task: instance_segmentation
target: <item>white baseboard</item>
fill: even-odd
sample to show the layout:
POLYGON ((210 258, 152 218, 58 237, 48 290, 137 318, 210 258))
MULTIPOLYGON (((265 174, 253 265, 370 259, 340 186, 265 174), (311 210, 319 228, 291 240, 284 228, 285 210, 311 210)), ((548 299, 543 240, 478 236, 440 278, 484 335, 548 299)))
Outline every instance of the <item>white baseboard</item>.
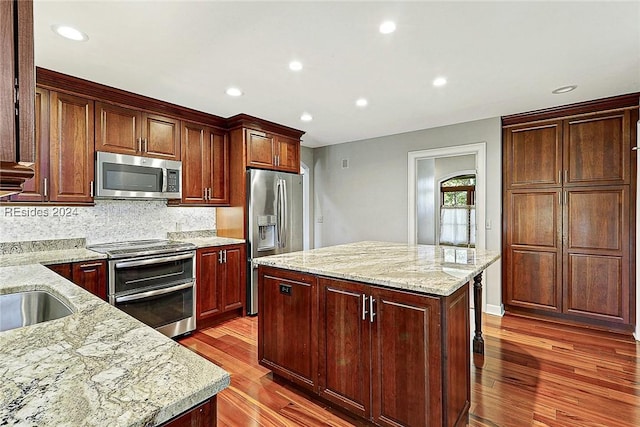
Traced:
POLYGON ((494 315, 502 317, 504 314, 504 309, 502 304, 498 305, 494 305, 488 304, 486 306, 486 311, 484 311, 488 314, 494 315))

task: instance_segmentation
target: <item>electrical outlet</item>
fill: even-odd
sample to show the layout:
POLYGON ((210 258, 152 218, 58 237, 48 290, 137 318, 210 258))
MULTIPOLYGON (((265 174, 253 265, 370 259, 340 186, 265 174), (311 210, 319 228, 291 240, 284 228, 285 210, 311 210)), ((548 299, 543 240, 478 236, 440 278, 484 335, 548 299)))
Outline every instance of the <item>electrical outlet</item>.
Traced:
POLYGON ((487 230, 491 230, 492 228, 492 221, 489 219, 487 219, 486 222, 485 227, 487 230))

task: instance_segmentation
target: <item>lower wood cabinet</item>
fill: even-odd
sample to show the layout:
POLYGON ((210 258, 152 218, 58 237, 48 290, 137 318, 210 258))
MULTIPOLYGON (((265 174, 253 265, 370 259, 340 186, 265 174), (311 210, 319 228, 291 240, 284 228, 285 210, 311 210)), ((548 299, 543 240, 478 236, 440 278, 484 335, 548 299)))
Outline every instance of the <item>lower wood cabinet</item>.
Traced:
POLYGON ((466 426, 470 404, 470 335, 468 286, 464 286, 451 296, 443 297, 424 295, 261 266, 259 272, 259 362, 276 374, 301 386, 330 403, 381 426, 466 426))
POLYGON ((217 424, 217 397, 213 396, 212 398, 191 409, 175 418, 163 424, 162 427, 215 427, 217 424))
POLYGON ((72 263, 67 263, 48 265, 47 267, 86 290, 106 301, 107 297, 107 270, 106 261, 99 260, 97 261, 91 261, 72 263))
POLYGON ((196 299, 197 327, 209 326, 214 321, 219 319, 223 313, 235 312, 238 316, 244 313, 246 289, 245 276, 245 245, 228 245, 216 247, 202 248, 197 250, 196 299))

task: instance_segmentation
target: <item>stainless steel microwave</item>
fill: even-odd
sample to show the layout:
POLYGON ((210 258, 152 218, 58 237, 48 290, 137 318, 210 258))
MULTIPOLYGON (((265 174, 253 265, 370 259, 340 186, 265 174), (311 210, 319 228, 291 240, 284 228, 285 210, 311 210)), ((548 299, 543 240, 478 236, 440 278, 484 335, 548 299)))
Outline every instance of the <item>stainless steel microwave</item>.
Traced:
POLYGON ((182 162, 153 158, 101 152, 97 152, 96 169, 96 198, 125 199, 180 199, 182 195, 182 162))

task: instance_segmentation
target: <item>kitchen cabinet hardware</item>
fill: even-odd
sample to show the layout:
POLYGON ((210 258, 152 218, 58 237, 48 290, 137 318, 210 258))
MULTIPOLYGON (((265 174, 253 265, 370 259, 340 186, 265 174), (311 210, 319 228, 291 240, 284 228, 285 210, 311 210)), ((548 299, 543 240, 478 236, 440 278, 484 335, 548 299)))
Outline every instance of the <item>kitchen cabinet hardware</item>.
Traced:
POLYGON ((367 305, 367 301, 368 297, 367 298, 366 294, 362 294, 362 320, 366 320, 368 312, 366 309, 367 305))
POLYGON ((104 264, 101 262, 97 262, 95 263, 85 264, 81 264, 79 267, 79 268, 84 269, 102 266, 104 264))
POLYGON ((91 181, 90 184, 90 197, 94 197, 94 181, 91 181))
POLYGON ((228 262, 227 261, 227 250, 224 250, 224 263, 228 262))
POLYGON ((372 295, 369 300, 370 306, 369 312, 370 316, 370 322, 372 323, 374 322, 374 318, 376 315, 375 310, 374 312, 375 307, 374 305, 376 301, 373 297, 372 295))
POLYGON ((43 194, 45 198, 45 200, 48 196, 48 179, 45 177, 43 180, 43 194))
POLYGON ((567 183, 568 181, 568 171, 566 168, 564 171, 564 182, 567 183))
POLYGON ((137 140, 138 145, 137 150, 138 152, 142 152, 142 138, 140 137, 138 137, 137 140))
POLYGON ((218 263, 222 264, 223 260, 222 262, 222 251, 219 251, 218 256, 218 263))
POLYGON ((148 151, 148 142, 147 138, 144 138, 144 152, 147 153, 148 151))

